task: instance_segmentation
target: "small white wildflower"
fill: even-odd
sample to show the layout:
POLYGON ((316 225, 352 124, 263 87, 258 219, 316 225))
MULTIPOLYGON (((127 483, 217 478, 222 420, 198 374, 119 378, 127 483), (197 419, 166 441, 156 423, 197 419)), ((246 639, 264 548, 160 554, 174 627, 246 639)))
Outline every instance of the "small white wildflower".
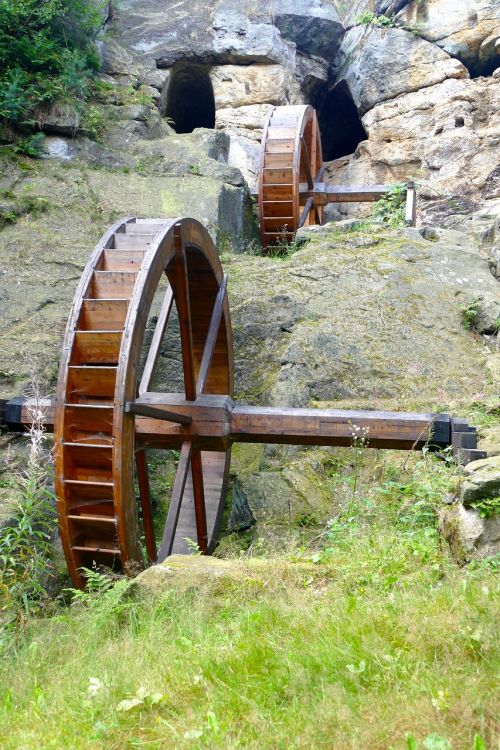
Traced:
POLYGON ((87 694, 89 699, 91 700, 95 698, 99 692, 103 688, 103 684, 99 678, 93 677, 89 677, 89 684, 87 690, 87 694))

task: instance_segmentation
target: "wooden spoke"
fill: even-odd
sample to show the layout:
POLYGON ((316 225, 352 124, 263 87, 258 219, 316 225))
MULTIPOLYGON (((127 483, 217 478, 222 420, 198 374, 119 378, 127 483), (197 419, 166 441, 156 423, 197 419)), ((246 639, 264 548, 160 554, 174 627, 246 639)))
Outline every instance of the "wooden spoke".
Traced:
POLYGON ((206 553, 208 544, 206 511, 205 500, 203 472, 202 455, 199 450, 193 450, 191 457, 191 464, 195 515, 198 547, 202 553, 206 553))
POLYGON ((166 409, 162 409, 145 404, 134 402, 128 402, 125 407, 125 412, 154 419, 158 419, 184 425, 190 425, 193 419, 188 415, 166 409))
POLYGON ((192 401, 196 400, 196 388, 194 372, 194 362, 190 304, 186 256, 185 248, 181 224, 175 226, 174 231, 175 265, 176 291, 175 296, 179 320, 182 349, 184 380, 186 399, 192 401))
POLYGON ((312 190, 314 186, 314 182, 311 170, 311 166, 308 152, 306 143, 303 137, 301 137, 301 149, 303 160, 303 164, 309 189, 312 190))
POLYGON ((158 555, 158 561, 161 562, 171 555, 177 529, 177 526, 188 475, 191 465, 192 443, 185 441, 182 447, 168 512, 167 519, 160 548, 158 555))
POLYGON ((171 287, 169 287, 166 292, 162 305, 144 368, 142 377, 139 388, 139 394, 141 395, 145 393, 149 390, 159 355, 162 340, 166 330, 174 299, 171 287))
POLYGON ((198 396, 204 392, 216 345, 222 318, 227 288, 227 275, 224 275, 215 302, 209 327, 202 357, 196 385, 196 391, 198 396))
POLYGON ((136 460, 137 475, 139 488, 146 548, 149 561, 153 565, 156 561, 157 555, 151 499, 150 492, 148 471, 145 451, 138 451, 135 456, 136 460))
POLYGON ((310 213, 314 206, 314 200, 311 196, 307 201, 298 224, 298 228, 303 227, 310 213))

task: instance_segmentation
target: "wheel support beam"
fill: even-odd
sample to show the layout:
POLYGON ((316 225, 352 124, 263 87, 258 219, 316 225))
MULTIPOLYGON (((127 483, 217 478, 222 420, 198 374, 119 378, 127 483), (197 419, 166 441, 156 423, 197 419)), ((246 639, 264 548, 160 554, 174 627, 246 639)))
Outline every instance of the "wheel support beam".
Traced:
MULTIPOLYGON (((477 449, 477 431, 464 420, 453 418, 446 414, 389 412, 384 411, 300 409, 256 407, 240 404, 225 396, 200 395, 194 402, 186 400, 182 394, 148 393, 130 404, 129 411, 136 414, 135 422, 137 450, 149 448, 181 449, 187 440, 191 444, 190 457, 193 450, 215 451, 226 450, 233 442, 328 446, 350 446, 362 437, 370 448, 405 450, 420 449, 427 444, 433 449, 442 449, 451 446, 464 463, 486 457, 486 453, 477 449)), ((30 406, 28 400, 14 399, 13 401, 0 403, 0 415, 3 411, 5 423, 13 430, 21 431, 30 426, 30 406)), ((47 432, 53 428, 54 402, 44 400, 42 404, 47 432)))

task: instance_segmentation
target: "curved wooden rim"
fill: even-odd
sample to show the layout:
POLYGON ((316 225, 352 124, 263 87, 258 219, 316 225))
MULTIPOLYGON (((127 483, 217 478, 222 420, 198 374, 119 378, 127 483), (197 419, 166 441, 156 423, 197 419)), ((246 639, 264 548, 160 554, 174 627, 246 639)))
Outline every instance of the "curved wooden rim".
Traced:
MULTIPOLYGON (((135 400, 138 389, 138 374, 145 329, 154 295, 163 273, 167 274, 176 300, 180 302, 175 270, 176 248, 180 236, 186 264, 191 326, 193 375, 199 371, 213 304, 223 278, 223 272, 215 246, 204 227, 194 219, 170 219, 157 222, 147 251, 129 249, 126 229, 137 220, 126 219, 118 222, 103 236, 87 264, 78 287, 66 331, 57 387, 55 422, 55 464, 57 505, 63 546, 71 575, 76 587, 84 584, 80 567, 89 567, 94 560, 132 572, 144 565, 144 555, 140 544, 134 483, 135 431, 134 416, 125 411, 127 402, 135 400), (127 313, 121 326, 109 331, 84 328, 87 307, 117 304, 127 313), (97 350, 116 347, 116 359, 112 365, 97 361, 98 353, 83 355, 82 342, 87 335, 97 341, 97 350), (129 283, 128 299, 121 299, 120 289, 113 290, 113 300, 96 293, 96 276, 106 275, 106 283, 129 283), (135 271, 135 281, 132 287, 132 273, 108 272, 105 264, 111 255, 121 263, 135 264, 138 253, 143 253, 142 261, 135 271)), ((226 295, 212 363, 206 378, 205 393, 233 395, 232 335, 228 301, 226 295)), ((211 493, 213 511, 208 521, 208 552, 213 548, 220 525, 229 473, 230 451, 216 453, 203 462, 202 455, 198 450, 197 463, 211 493)), ((136 223, 137 237, 142 229, 136 223)))

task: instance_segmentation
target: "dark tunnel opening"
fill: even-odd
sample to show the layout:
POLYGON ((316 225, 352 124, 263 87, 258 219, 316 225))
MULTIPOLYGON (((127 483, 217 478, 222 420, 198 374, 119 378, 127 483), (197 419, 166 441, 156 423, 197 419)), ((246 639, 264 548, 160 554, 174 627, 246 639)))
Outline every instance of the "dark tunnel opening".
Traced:
POLYGON ((360 142, 367 140, 368 136, 362 124, 361 119, 346 82, 342 81, 331 89, 318 92, 311 102, 317 111, 322 138, 323 154, 324 161, 330 161, 353 153, 360 142))
POLYGON ((207 70, 199 66, 191 65, 174 71, 169 85, 165 115, 173 121, 172 126, 178 134, 190 133, 196 128, 206 128, 213 129, 215 125, 215 102, 212 84, 207 70))

